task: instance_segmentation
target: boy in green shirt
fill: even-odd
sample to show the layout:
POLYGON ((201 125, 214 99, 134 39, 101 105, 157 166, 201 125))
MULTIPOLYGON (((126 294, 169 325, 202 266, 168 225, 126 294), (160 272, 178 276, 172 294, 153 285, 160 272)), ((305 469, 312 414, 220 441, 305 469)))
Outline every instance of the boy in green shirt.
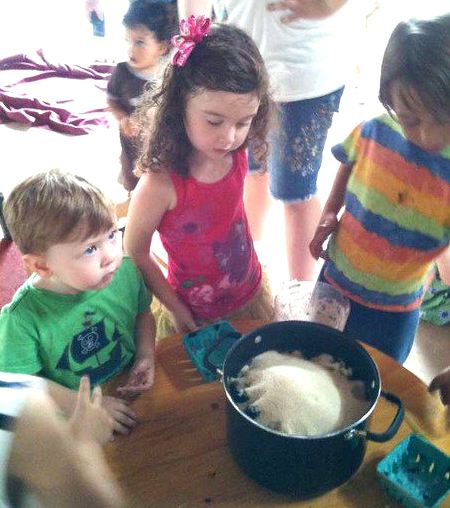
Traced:
MULTIPOLYGON (((116 219, 113 206, 98 189, 80 177, 54 170, 30 177, 13 190, 5 205, 5 217, 12 236, 22 254, 25 265, 32 275, 16 293, 11 303, 3 308, 0 314, 0 371, 39 375, 56 382, 52 395, 63 410, 70 413, 75 406, 80 378, 87 375, 93 385, 101 384, 131 364, 131 370, 126 384, 118 389, 121 395, 135 394, 152 387, 154 375, 155 324, 149 308, 151 297, 138 270, 127 256, 123 257, 121 235, 117 230, 116 219)), ((116 432, 127 433, 135 424, 136 417, 124 398, 104 397, 103 404, 114 420, 116 432)))

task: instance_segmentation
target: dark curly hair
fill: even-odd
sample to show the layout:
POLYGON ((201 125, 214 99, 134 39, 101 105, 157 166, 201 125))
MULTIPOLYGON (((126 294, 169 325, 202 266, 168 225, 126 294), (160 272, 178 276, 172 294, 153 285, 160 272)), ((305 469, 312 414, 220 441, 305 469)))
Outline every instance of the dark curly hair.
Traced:
POLYGON ((189 96, 205 90, 229 92, 239 94, 255 93, 260 101, 259 108, 253 120, 244 146, 251 142, 252 154, 261 165, 265 166, 268 149, 266 138, 272 106, 269 90, 269 82, 268 75, 261 56, 253 40, 243 31, 232 25, 214 24, 205 38, 196 45, 183 67, 168 65, 160 88, 156 93, 150 90, 145 91, 140 102, 140 116, 142 129, 150 129, 149 135, 143 142, 143 149, 137 168, 137 175, 147 171, 157 171, 168 168, 183 176, 188 176, 188 160, 192 150, 192 146, 186 134, 184 123, 186 104, 189 96))
POLYGON ((130 5, 128 10, 123 19, 123 24, 126 28, 133 29, 140 25, 145 26, 149 31, 153 33, 158 41, 169 43, 171 38, 177 31, 177 19, 176 2, 170 2, 162 0, 135 0, 130 5))
POLYGON ((400 82, 403 88, 414 90, 418 95, 422 103, 432 116, 438 120, 448 123, 450 116, 450 13, 427 20, 412 19, 398 24, 389 39, 382 63, 380 84, 379 99, 388 112, 393 116, 393 106, 391 92, 393 82, 400 82))

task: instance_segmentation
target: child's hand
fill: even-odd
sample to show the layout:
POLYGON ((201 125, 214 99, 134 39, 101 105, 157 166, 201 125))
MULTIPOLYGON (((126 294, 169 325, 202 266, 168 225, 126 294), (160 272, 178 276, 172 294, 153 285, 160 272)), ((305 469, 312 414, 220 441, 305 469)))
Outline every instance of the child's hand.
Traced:
POLYGON ((114 423, 113 419, 102 406, 102 392, 100 386, 96 386, 93 391, 92 398, 90 392, 90 382, 88 376, 81 377, 76 406, 74 411, 69 421, 70 428, 74 436, 81 441, 90 441, 102 445, 111 439, 113 431, 114 423))
POLYGON ((198 326, 193 317, 189 309, 184 305, 180 305, 176 310, 172 312, 173 317, 176 330, 180 333, 185 333, 197 330, 198 326))
POLYGON ((136 394, 151 388, 154 382, 154 359, 145 357, 147 358, 138 359, 135 363, 130 372, 126 385, 118 387, 117 391, 122 394, 136 394))
POLYGON ((337 228, 338 224, 338 220, 336 214, 332 213, 327 213, 322 216, 320 222, 316 229, 314 236, 310 243, 309 248, 312 256, 316 259, 320 257, 325 257, 325 252, 323 249, 323 244, 332 232, 337 228))
POLYGON ((138 133, 138 127, 134 121, 129 117, 127 116, 123 116, 125 117, 122 117, 119 123, 119 127, 120 131, 125 137, 130 138, 134 138, 138 133))
POLYGON ((432 380, 429 386, 429 391, 433 391, 438 390, 440 391, 440 395, 442 402, 446 405, 450 405, 450 367, 448 367, 445 369, 432 380))
POLYGON ((118 433, 123 434, 129 434, 132 429, 137 423, 137 416, 133 410, 131 409, 126 401, 122 399, 110 396, 105 396, 103 399, 103 406, 112 418, 113 420, 113 430, 118 433))

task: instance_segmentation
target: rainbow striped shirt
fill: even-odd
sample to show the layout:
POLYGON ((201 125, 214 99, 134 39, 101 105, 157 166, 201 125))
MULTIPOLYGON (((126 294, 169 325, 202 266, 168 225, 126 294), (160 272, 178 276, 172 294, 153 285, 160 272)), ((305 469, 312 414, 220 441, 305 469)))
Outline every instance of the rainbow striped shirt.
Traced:
POLYGON ((439 153, 426 152, 406 139, 399 124, 386 114, 358 126, 342 144, 332 147, 333 154, 341 163, 352 165, 352 171, 348 183, 345 198, 345 209, 336 232, 331 238, 327 250, 329 258, 325 271, 325 279, 351 299, 368 307, 396 312, 413 310, 420 306, 427 283, 433 271, 433 260, 450 245, 450 145, 439 153))

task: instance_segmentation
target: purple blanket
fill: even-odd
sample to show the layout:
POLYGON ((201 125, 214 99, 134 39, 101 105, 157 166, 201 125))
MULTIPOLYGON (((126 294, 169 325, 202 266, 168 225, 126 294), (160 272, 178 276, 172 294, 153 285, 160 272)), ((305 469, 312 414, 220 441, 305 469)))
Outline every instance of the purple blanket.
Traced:
POLYGON ((108 126, 112 115, 107 111, 106 86, 113 69, 110 65, 94 65, 87 67, 49 62, 41 50, 32 55, 17 55, 0 60, 0 123, 17 122, 32 126, 44 126, 55 131, 73 135, 87 134, 99 126, 108 126))

